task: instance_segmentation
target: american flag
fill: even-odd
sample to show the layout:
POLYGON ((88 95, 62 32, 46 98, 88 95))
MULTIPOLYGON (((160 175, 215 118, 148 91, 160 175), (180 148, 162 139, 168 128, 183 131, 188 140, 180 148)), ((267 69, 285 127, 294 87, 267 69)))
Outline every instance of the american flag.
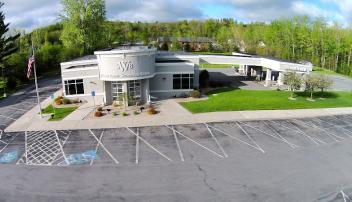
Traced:
POLYGON ((35 62, 35 59, 33 54, 32 53, 28 61, 27 77, 28 78, 30 78, 32 73, 32 67, 35 62))

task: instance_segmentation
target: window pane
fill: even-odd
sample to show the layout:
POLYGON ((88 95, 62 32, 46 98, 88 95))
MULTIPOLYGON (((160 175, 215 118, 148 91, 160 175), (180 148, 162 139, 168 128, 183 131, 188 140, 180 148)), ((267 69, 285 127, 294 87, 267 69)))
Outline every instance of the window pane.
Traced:
POLYGON ((181 76, 181 74, 177 74, 173 75, 173 78, 180 78, 181 76))
POLYGON ((83 79, 79 79, 75 81, 77 82, 75 83, 83 83, 83 79))
POLYGON ((189 82, 189 78, 182 78, 182 89, 189 89, 190 87, 189 82))
POLYGON ((75 95, 76 93, 76 85, 74 84, 70 84, 68 85, 69 91, 69 95, 75 95))
POLYGON ((77 94, 84 94, 84 87, 83 83, 79 83, 81 84, 77 84, 77 94))
POLYGON ((173 82, 173 89, 181 89, 181 79, 175 79, 174 77, 173 82))
POLYGON ((71 84, 77 83, 76 82, 76 80, 69 80, 68 83, 71 84))
POLYGON ((193 83, 194 81, 192 77, 190 80, 190 89, 193 89, 194 88, 193 83))
POLYGON ((69 89, 68 85, 65 85, 65 89, 66 95, 71 95, 69 93, 69 89))

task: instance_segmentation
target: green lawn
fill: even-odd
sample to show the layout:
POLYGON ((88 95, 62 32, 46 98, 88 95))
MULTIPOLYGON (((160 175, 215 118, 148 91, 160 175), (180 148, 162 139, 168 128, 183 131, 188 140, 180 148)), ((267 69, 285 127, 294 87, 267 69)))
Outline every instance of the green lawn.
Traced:
POLYGON ((201 64, 201 68, 229 68, 233 66, 238 67, 239 67, 239 65, 231 64, 201 64))
POLYGON ((290 92, 284 91, 272 91, 250 90, 228 89, 214 91, 209 93, 209 99, 207 100, 188 102, 181 103, 182 106, 194 113, 199 113, 221 111, 234 111, 257 110, 267 110, 290 109, 324 108, 348 107, 352 107, 352 92, 329 92, 322 95, 320 93, 316 93, 316 98, 314 102, 305 99, 310 96, 306 93, 296 93, 296 100, 292 100, 288 99, 290 92), (321 96, 326 98, 324 99, 320 99, 321 96))
MULTIPOLYGON (((49 121, 57 121, 61 120, 70 114, 78 108, 76 107, 66 107, 64 108, 55 108, 55 112, 54 116, 49 119, 49 121)), ((51 106, 50 104, 49 106, 43 109, 42 108, 42 113, 45 114, 52 114, 54 113, 52 104, 51 106)))

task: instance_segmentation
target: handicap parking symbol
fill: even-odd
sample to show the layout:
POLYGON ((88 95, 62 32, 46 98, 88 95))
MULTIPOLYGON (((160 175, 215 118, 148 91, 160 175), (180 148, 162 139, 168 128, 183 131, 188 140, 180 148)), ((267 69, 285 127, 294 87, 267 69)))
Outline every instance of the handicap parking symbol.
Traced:
POLYGON ((72 154, 67 156, 67 160, 70 165, 78 165, 87 163, 98 158, 97 154, 95 150, 89 150, 82 153, 72 154))
POLYGON ((13 161, 17 160, 18 156, 18 152, 16 151, 12 151, 14 152, 10 152, 3 154, 0 158, 0 163, 4 164, 8 164, 13 162, 13 161))

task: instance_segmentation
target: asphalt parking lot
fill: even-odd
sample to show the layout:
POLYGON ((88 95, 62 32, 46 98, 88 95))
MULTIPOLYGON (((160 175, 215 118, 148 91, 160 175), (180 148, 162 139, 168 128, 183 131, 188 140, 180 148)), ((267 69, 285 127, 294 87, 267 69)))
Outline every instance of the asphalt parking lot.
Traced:
MULTIPOLYGON (((5 128, 35 106, 37 105, 37 100, 35 88, 34 83, 25 88, 11 95, 5 99, 0 101, 0 132, 2 132, 5 128)), ((38 89, 41 101, 46 99, 61 88, 61 79, 58 77, 49 77, 51 78, 43 79, 38 81, 38 89)))
POLYGON ((14 133, 2 139, 0 143, 0 169, 3 171, 0 180, 7 185, 0 187, 0 191, 8 201, 47 201, 167 201, 343 201, 349 201, 352 197, 351 153, 352 133, 352 115, 337 116, 302 119, 215 123, 155 127, 60 131, 28 131, 24 133, 14 133))
MULTIPOLYGON (((89 130, 45 131, 32 131, 2 134, 0 141, 0 201, 154 201, 292 201, 346 202, 352 200, 351 150, 352 138, 352 115, 335 116, 301 119, 214 123, 187 125, 89 130)), ((2 130, 27 111, 36 105, 36 94, 32 85, 0 102, 0 126, 2 130)), ((60 78, 39 81, 41 100, 49 96, 60 88, 60 78)))

